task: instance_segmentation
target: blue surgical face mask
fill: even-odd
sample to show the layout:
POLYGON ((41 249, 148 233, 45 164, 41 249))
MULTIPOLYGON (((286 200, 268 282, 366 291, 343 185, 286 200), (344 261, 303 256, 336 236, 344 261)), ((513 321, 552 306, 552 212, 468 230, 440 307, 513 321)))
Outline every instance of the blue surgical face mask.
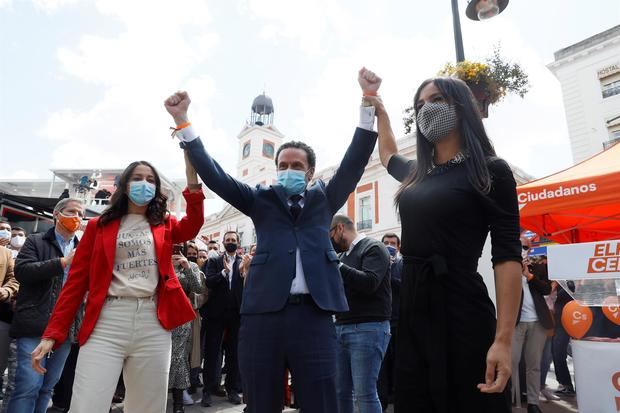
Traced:
POLYGON ((141 181, 134 181, 130 182, 130 189, 128 195, 130 199, 135 205, 140 206, 144 206, 150 203, 151 200, 155 197, 156 189, 156 185, 146 181, 145 179, 141 181))
POLYGON ((5 239, 10 240, 11 238, 11 231, 2 229, 4 230, 0 230, 0 239, 5 239))
POLYGON ((306 173, 302 171, 288 169, 286 170, 278 172, 278 184, 282 186, 289 197, 293 195, 301 194, 305 190, 307 185, 306 180, 306 173))
POLYGON ((393 246, 389 245, 386 247, 390 255, 390 256, 395 257, 397 254, 397 249, 393 246))

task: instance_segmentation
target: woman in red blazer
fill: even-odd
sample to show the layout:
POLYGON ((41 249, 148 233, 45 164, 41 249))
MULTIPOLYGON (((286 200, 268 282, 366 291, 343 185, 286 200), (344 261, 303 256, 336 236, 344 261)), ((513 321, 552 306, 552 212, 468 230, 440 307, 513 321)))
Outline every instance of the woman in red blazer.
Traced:
POLYGON ((204 196, 195 171, 186 157, 186 171, 188 187, 183 193, 187 204, 187 215, 179 221, 168 213, 166 196, 161 192, 161 182, 156 170, 147 162, 141 161, 130 164, 122 174, 116 191, 107 210, 98 218, 89 221, 70 269, 66 284, 63 288, 41 342, 32 354, 33 366, 38 372, 45 372, 42 360, 53 348, 64 342, 77 312, 86 295, 84 320, 79 333, 80 352, 78 359, 71 408, 71 412, 108 413, 120 373, 123 372, 126 388, 125 409, 127 413, 164 412, 166 407, 168 373, 170 364, 171 342, 170 330, 193 319, 195 313, 175 274, 171 260, 172 244, 184 242, 196 236, 204 222, 203 205, 204 196))

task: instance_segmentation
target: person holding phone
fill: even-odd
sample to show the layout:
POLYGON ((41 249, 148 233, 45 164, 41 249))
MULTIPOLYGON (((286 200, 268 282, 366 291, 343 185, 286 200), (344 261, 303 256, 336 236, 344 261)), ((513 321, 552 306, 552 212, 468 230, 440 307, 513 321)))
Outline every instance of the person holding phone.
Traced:
POLYGON ((152 165, 145 161, 132 162, 123 172, 109 206, 100 217, 90 220, 77 250, 66 282, 40 343, 32 353, 32 366, 39 373, 45 373, 45 361, 52 349, 63 345, 76 312, 86 296, 84 320, 79 333, 80 352, 78 358, 71 407, 75 412, 108 413, 121 371, 124 377, 126 392, 124 408, 126 412, 165 412, 171 353, 171 330, 192 320, 195 313, 174 270, 171 254, 173 243, 180 243, 195 237, 204 222, 203 204, 204 196, 195 171, 186 156, 186 174, 188 187, 183 193, 187 205, 186 216, 180 220, 169 214, 160 176, 152 165))
MULTIPOLYGON (((184 413, 184 391, 190 387, 190 361, 189 357, 192 343, 191 338, 193 321, 190 321, 175 328, 172 332, 172 355, 170 368, 168 388, 172 390, 173 404, 173 413, 184 413)), ((172 260, 176 275, 180 282, 184 292, 189 298, 192 293, 201 294, 205 289, 204 276, 200 270, 199 266, 194 262, 189 261, 186 256, 189 248, 188 244, 175 244, 173 248, 172 260)))

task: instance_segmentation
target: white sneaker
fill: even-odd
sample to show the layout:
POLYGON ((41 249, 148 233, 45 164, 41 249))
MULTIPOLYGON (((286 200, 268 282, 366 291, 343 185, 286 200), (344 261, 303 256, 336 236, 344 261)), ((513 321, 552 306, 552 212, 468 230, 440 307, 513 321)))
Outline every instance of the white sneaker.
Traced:
POLYGON ((561 398, 554 394, 555 393, 548 388, 546 387, 542 389, 541 390, 541 400, 546 399, 543 401, 548 401, 561 400, 559 399, 561 398))
POLYGON ((195 403, 191 396, 186 389, 183 392, 183 404, 187 406, 189 405, 193 405, 195 403))

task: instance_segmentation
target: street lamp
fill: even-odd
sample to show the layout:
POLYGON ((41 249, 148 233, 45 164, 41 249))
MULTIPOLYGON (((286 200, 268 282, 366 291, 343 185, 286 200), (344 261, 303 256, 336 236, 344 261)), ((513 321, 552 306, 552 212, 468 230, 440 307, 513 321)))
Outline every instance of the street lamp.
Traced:
MULTIPOLYGON (((466 9, 466 16, 472 20, 487 20, 498 15, 507 7, 509 0, 470 0, 466 9)), ((455 43, 456 55, 457 62, 465 61, 464 52, 460 22, 458 7, 458 0, 451 0, 455 43)))

